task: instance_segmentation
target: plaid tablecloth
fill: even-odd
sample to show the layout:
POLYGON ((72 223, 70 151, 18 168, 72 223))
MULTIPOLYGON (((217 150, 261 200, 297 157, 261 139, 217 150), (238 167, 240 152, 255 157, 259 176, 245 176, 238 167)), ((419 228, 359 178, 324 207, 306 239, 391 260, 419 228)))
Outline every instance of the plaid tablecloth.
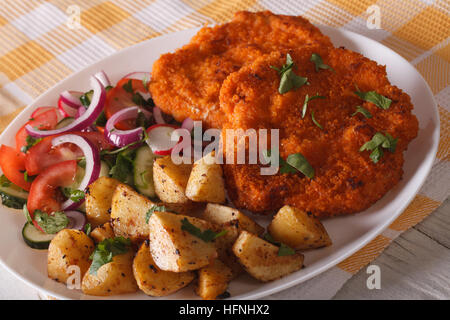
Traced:
POLYGON ((446 0, 361 0, 357 1, 343 0, 241 0, 83 0, 79 1, 67 0, 0 0, 0 132, 28 104, 54 84, 71 74, 123 48, 154 37, 179 30, 200 26, 207 22, 226 22, 239 10, 257 11, 267 9, 279 14, 302 15, 314 23, 354 31, 374 39, 398 52, 418 69, 430 86, 438 103, 441 123, 441 138, 436 161, 429 177, 417 196, 399 218, 383 233, 358 252, 324 274, 277 296, 293 298, 330 298, 350 277, 377 257, 399 234, 418 223, 437 208, 449 196, 450 166, 450 88, 449 84, 450 70, 450 2, 446 0), (371 5, 377 5, 380 11, 381 29, 367 29, 367 19, 376 9, 371 5))

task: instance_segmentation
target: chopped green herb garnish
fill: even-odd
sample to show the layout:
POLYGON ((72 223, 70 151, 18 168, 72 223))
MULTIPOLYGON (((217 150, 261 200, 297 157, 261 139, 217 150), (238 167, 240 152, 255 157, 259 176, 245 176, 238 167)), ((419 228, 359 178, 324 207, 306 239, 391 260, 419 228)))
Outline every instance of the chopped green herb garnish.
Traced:
POLYGON ((352 117, 356 115, 357 113, 361 113, 362 114, 367 118, 372 118, 372 114, 366 109, 361 106, 357 106, 356 108, 357 110, 351 115, 352 117))
POLYGON ((268 241, 270 243, 275 245, 279 247, 278 254, 278 256, 286 256, 293 255, 295 254, 295 250, 292 248, 283 243, 278 242, 274 240, 272 236, 268 233, 267 232, 264 236, 264 240, 268 241))
POLYGON ((93 261, 89 270, 89 273, 95 275, 100 267, 112 261, 114 256, 121 255, 126 253, 130 250, 131 244, 130 240, 123 237, 107 238, 99 243, 98 243, 94 251, 89 258, 93 261))
POLYGON ((167 211, 166 207, 162 205, 162 206, 153 205, 146 213, 146 223, 148 223, 151 216, 155 211, 158 212, 165 212, 167 211))
POLYGON ((21 152, 25 153, 32 147, 44 139, 42 138, 35 138, 31 136, 28 135, 26 138, 26 142, 27 144, 21 148, 21 152))
POLYGON ((286 162, 291 166, 299 171, 309 178, 313 179, 315 175, 315 171, 313 167, 312 167, 304 156, 300 153, 294 153, 296 154, 292 154, 287 157, 286 162))
POLYGON ((97 126, 104 127, 106 125, 107 119, 106 115, 104 111, 102 111, 96 120, 94 124, 97 126))
POLYGON ((181 220, 181 225, 182 223, 181 229, 199 238, 205 242, 210 242, 217 238, 226 234, 228 230, 224 230, 218 233, 215 232, 209 229, 203 231, 199 228, 190 223, 187 218, 183 218, 185 219, 181 220))
POLYGON ((71 198, 69 199, 75 202, 78 202, 84 199, 85 197, 85 192, 81 190, 71 190, 69 198, 71 198))
POLYGON ((324 99, 326 98, 325 96, 321 96, 317 94, 314 96, 310 97, 308 96, 310 95, 306 94, 302 110, 302 118, 304 118, 306 114, 307 109, 307 105, 309 101, 320 98, 320 99, 324 99))
POLYGON ((91 232, 92 227, 90 223, 87 223, 84 228, 84 230, 85 234, 89 236, 91 232))
POLYGON ((28 173, 26 170, 24 173, 24 178, 25 182, 28 182, 29 178, 28 180, 29 176, 28 178, 28 173))
POLYGON ((323 127, 319 124, 315 118, 314 114, 314 110, 312 110, 311 113, 311 117, 314 124, 318 127, 323 130, 323 127))
POLYGON ((38 210, 34 210, 34 219, 44 232, 48 234, 55 234, 61 230, 67 227, 69 223, 69 219, 67 217, 64 212, 55 212, 50 215, 45 212, 38 210))
POLYGON ((315 53, 314 52, 311 56, 310 61, 314 63, 316 72, 318 72, 320 68, 321 69, 329 69, 333 71, 334 71, 334 69, 328 65, 324 64, 322 59, 320 55, 315 53))
POLYGON ((136 149, 129 149, 128 147, 119 152, 116 158, 115 163, 112 167, 109 173, 111 177, 120 181, 127 184, 132 185, 134 184, 133 171, 133 161, 136 154, 136 149))
POLYGON ((142 111, 138 111, 138 114, 136 118, 136 127, 140 127, 144 128, 144 130, 150 126, 151 122, 145 115, 142 111))
POLYGON ((290 55, 291 54, 287 54, 286 63, 279 69, 273 66, 269 66, 273 69, 277 70, 280 76, 280 82, 278 90, 281 95, 293 89, 296 89, 307 83, 307 78, 296 75, 292 69, 295 65, 290 55))
POLYGON ((13 184, 12 183, 9 179, 7 179, 5 175, 1 175, 0 178, 0 186, 5 187, 9 187, 13 184))
POLYGON ((370 157, 374 163, 377 163, 384 154, 382 148, 386 149, 393 153, 395 152, 397 143, 398 142, 398 138, 395 139, 389 134, 384 135, 378 131, 372 138, 371 140, 367 142, 361 147, 359 151, 361 152, 366 150, 371 151, 370 157))
POLYGON ((126 83, 121 87, 127 92, 132 93, 133 93, 132 81, 131 79, 126 83))
POLYGON ((374 104, 380 108, 386 110, 391 106, 392 100, 388 98, 381 95, 374 91, 363 92, 358 90, 358 91, 353 92, 363 100, 374 104))

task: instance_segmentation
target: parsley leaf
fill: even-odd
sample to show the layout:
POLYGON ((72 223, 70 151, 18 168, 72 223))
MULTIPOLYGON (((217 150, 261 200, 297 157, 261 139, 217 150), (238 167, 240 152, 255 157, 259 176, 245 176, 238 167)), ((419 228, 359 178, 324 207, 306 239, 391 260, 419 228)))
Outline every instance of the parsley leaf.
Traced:
POLYGON ((136 153, 136 149, 125 149, 118 154, 116 158, 114 166, 111 168, 110 173, 111 177, 120 181, 127 184, 133 185, 133 161, 136 153))
POLYGON ((371 151, 370 158, 372 159, 373 163, 377 163, 384 154, 382 148, 386 149, 393 153, 395 152, 398 140, 398 138, 395 139, 389 134, 384 135, 378 131, 372 138, 371 140, 367 142, 361 147, 359 151, 361 152, 366 150, 371 151))
POLYGON ((45 233, 50 234, 55 234, 61 230, 67 227, 69 223, 69 219, 67 217, 64 212, 55 212, 50 215, 45 212, 39 210, 35 210, 34 213, 34 219, 37 223, 44 231, 45 233))
POLYGON ((280 82, 278 90, 281 95, 293 89, 296 89, 307 83, 307 78, 296 75, 292 69, 295 65, 290 55, 291 54, 287 54, 286 63, 279 69, 273 66, 269 66, 273 69, 277 70, 280 76, 280 82))
POLYGON ((278 256, 284 256, 293 255, 295 254, 295 250, 292 248, 283 243, 278 242, 274 240, 272 236, 268 233, 267 232, 264 236, 264 240, 268 241, 270 243, 275 245, 279 247, 278 254, 278 256))
POLYGON ((314 110, 312 110, 311 113, 311 117, 314 124, 318 127, 323 130, 323 127, 319 124, 315 118, 314 114, 314 110))
POLYGON ((162 205, 162 206, 153 205, 152 208, 149 209, 146 214, 146 223, 148 223, 151 216, 155 211, 158 212, 165 212, 167 211, 166 207, 162 205))
POLYGON ((287 157, 286 161, 289 165, 293 167, 302 173, 306 176, 311 179, 313 179, 315 175, 315 171, 313 167, 312 167, 304 156, 300 153, 294 153, 296 154, 292 154, 287 157))
POLYGON ((70 193, 70 197, 69 195, 70 200, 75 201, 73 202, 78 202, 84 199, 85 197, 85 192, 81 190, 71 190, 70 193))
POLYGON ((224 230, 219 233, 217 233, 209 229, 203 231, 199 228, 190 223, 187 218, 183 218, 185 219, 181 220, 181 225, 182 223, 181 229, 199 238, 205 242, 210 242, 217 238, 226 234, 228 230, 224 230))
POLYGON ((306 114, 307 109, 307 105, 309 101, 320 98, 320 99, 324 99, 326 98, 325 96, 321 96, 316 93, 316 95, 311 97, 310 98, 308 94, 306 94, 302 110, 302 118, 304 118, 306 114))
POLYGON ((94 251, 89 258, 92 262, 89 273, 95 275, 100 267, 106 264, 111 262, 114 256, 124 254, 128 252, 130 248, 131 244, 130 239, 122 237, 115 237, 106 239, 98 243, 94 251))
POLYGON ((386 110, 391 106, 392 100, 377 93, 378 92, 372 91, 365 92, 359 91, 355 91, 354 93, 363 100, 374 104, 380 108, 386 110))
POLYGON ((132 81, 131 79, 121 87, 125 90, 125 91, 129 93, 133 93, 132 81))
POLYGON ((316 72, 318 72, 320 68, 321 69, 329 69, 333 71, 334 71, 334 69, 328 65, 324 64, 322 59, 320 55, 315 53, 314 52, 311 56, 310 61, 314 63, 316 72))
POLYGON ((356 108, 357 110, 351 115, 352 117, 356 115, 357 113, 361 113, 362 114, 367 118, 372 118, 372 114, 366 109, 361 106, 357 106, 356 108))
POLYGON ((85 234, 89 236, 91 232, 92 227, 90 223, 87 223, 84 228, 84 230, 85 234))
POLYGON ((27 144, 21 148, 21 152, 25 153, 32 147, 44 139, 42 138, 35 138, 29 135, 26 138, 26 142, 27 144))
MULTIPOLYGON (((281 174, 288 173, 296 173, 297 171, 296 169, 292 167, 280 156, 279 157, 279 166, 280 172, 281 174)), ((265 150, 264 152, 263 150, 263 155, 266 161, 270 161, 271 152, 273 152, 270 150, 265 150)))

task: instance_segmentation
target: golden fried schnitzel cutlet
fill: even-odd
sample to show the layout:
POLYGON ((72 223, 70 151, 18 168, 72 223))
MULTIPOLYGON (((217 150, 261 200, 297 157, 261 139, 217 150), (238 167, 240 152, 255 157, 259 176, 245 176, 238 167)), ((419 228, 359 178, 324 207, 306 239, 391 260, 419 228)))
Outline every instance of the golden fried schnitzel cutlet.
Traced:
POLYGON ((200 30, 197 35, 192 38, 191 42, 175 52, 162 55, 153 65, 152 78, 149 88, 155 103, 166 113, 170 114, 178 121, 183 121, 187 116, 195 120, 202 120, 205 127, 221 128, 225 117, 219 106, 219 93, 222 83, 230 73, 237 71, 243 66, 248 64, 265 54, 283 49, 307 47, 312 46, 316 47, 332 45, 328 37, 323 34, 307 20, 301 17, 274 15, 269 11, 254 13, 238 11, 231 22, 213 27, 206 27, 200 30))
POLYGON ((369 207, 398 183, 402 176, 403 154, 411 140, 416 137, 418 130, 418 121, 411 111, 413 107, 408 95, 389 83, 385 68, 357 53, 345 49, 323 48, 303 48, 299 50, 280 50, 261 58, 233 73, 224 81, 220 93, 220 105, 227 118, 227 122, 222 128, 269 128, 280 129, 280 154, 283 159, 294 153, 301 153, 316 171, 313 180, 299 172, 260 176, 260 165, 223 165, 229 196, 236 206, 260 213, 273 212, 286 204, 308 211, 319 217, 356 213, 369 207), (285 63, 288 52, 295 63, 295 74, 307 78, 309 83, 283 94, 279 94, 280 74, 270 66, 281 68, 285 63), (399 139, 394 153, 385 149, 378 163, 374 163, 370 157, 370 151, 360 151, 361 146, 372 139, 378 131, 399 139), (364 101, 353 92, 358 91, 364 92, 373 91, 392 100, 389 108, 385 110, 370 102, 364 101), (313 53, 319 54, 325 64, 333 68, 316 70, 315 65, 310 59, 313 53), (318 95, 326 98, 309 100, 304 118, 301 118, 306 95, 310 97, 318 95), (373 117, 368 118, 360 112, 355 114, 358 105, 364 107, 373 117))

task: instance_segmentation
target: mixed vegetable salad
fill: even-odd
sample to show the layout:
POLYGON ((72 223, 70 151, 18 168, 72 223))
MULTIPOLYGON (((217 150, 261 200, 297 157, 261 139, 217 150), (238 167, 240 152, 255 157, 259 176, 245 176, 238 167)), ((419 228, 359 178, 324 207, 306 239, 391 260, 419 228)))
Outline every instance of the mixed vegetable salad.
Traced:
POLYGON ((175 129, 182 128, 192 131, 193 122, 189 119, 182 124, 177 123, 155 106, 147 89, 150 74, 145 72, 136 72, 126 75, 113 87, 105 72, 101 71, 90 78, 91 90, 86 92, 66 91, 61 93, 57 102, 57 107, 45 106, 37 108, 26 123, 16 133, 14 146, 0 145, 0 167, 3 173, 0 178, 0 193, 2 204, 10 208, 23 209, 27 221, 22 231, 24 240, 31 248, 46 249, 56 233, 65 228, 84 230, 90 227, 86 219, 83 204, 87 187, 101 176, 109 176, 134 187, 141 193, 150 198, 155 196, 151 166, 155 157, 170 154, 172 149, 179 141, 171 141, 171 135, 175 129))

